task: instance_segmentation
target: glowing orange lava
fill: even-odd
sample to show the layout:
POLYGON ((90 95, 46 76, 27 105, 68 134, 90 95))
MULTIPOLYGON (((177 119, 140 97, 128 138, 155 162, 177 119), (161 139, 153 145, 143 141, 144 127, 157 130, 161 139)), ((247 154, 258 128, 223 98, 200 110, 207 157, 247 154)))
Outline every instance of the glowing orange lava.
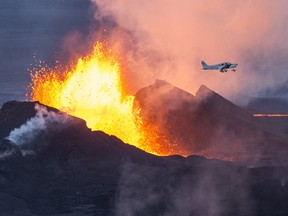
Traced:
POLYGON ((148 152, 160 155, 166 155, 171 153, 170 149, 165 149, 155 142, 157 136, 152 129, 144 128, 141 119, 133 108, 134 97, 125 93, 121 79, 121 68, 116 56, 111 52, 113 51, 100 43, 96 43, 91 54, 85 57, 79 59, 75 65, 70 65, 68 69, 60 69, 60 67, 42 67, 32 70, 31 75, 32 81, 30 86, 31 90, 30 99, 39 101, 43 104, 57 108, 65 112, 83 119, 87 122, 87 126, 93 130, 102 130, 108 134, 117 136, 125 142, 136 146, 148 152))
POLYGON ((272 113, 267 114, 265 113, 266 114, 261 113, 257 114, 259 113, 255 114, 252 115, 255 117, 288 117, 288 114, 284 114, 272 113))

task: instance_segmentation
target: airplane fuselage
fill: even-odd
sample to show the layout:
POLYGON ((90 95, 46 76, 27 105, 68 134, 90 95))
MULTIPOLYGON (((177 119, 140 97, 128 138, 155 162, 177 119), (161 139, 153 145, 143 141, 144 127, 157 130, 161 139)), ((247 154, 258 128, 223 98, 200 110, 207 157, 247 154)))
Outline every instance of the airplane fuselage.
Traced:
POLYGON ((227 69, 232 69, 232 71, 236 72, 235 68, 239 65, 237 64, 228 62, 224 62, 219 64, 209 65, 207 64, 203 61, 201 61, 202 66, 203 70, 219 70, 221 72, 226 72, 229 70, 227 69))

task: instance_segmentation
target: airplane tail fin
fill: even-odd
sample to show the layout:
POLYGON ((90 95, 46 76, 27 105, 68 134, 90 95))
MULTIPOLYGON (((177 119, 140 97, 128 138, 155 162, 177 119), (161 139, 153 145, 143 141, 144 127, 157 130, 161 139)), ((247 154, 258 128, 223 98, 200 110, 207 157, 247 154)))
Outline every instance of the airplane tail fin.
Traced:
POLYGON ((208 67, 208 65, 203 61, 201 61, 201 62, 203 69, 209 68, 208 67))

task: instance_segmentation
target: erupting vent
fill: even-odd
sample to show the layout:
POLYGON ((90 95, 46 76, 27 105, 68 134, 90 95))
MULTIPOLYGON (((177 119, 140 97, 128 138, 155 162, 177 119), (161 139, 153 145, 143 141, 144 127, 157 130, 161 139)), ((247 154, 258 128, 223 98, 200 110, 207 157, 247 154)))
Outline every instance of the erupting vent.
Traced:
POLYGON ((164 149, 155 142, 157 136, 151 127, 144 127, 138 110, 133 109, 134 96, 127 94, 124 89, 124 84, 121 79, 121 68, 118 59, 111 49, 101 43, 96 43, 92 52, 88 56, 78 59, 77 63, 68 67, 68 69, 61 69, 57 66, 52 68, 47 66, 32 70, 31 75, 32 81, 30 85, 31 92, 29 96, 31 100, 36 100, 46 105, 51 106, 83 119, 87 122, 87 126, 94 130, 101 130, 109 134, 117 136, 125 142, 132 144, 146 151, 160 155, 166 155, 172 153, 170 149, 164 149))

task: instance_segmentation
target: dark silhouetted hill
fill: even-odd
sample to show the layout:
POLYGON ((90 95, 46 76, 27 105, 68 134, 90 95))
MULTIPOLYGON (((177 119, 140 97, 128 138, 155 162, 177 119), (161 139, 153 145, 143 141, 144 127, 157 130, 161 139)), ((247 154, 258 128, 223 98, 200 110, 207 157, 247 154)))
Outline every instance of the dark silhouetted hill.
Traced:
POLYGON ((141 113, 146 124, 153 124, 158 128, 159 132, 163 136, 163 140, 167 140, 175 146, 174 153, 177 154, 184 152, 185 155, 196 154, 204 155, 213 158, 227 159, 245 161, 269 160, 272 158, 283 162, 288 151, 288 140, 287 132, 276 123, 268 120, 265 122, 259 121, 250 113, 244 109, 237 106, 204 85, 201 85, 195 96, 164 81, 157 80, 155 84, 141 89, 136 93, 135 103, 135 107, 141 108, 141 113))
MULTIPOLYGON (((288 197, 287 178, 288 169, 284 167, 249 167, 241 166, 237 163, 218 160, 209 160, 202 156, 194 155, 186 158, 178 155, 159 157, 150 154, 124 143, 115 136, 110 136, 100 131, 92 131, 88 128, 83 120, 67 115, 53 108, 47 107, 36 102, 14 102, 4 104, 0 112, 0 118, 1 138, 7 137, 14 128, 19 128, 17 133, 28 132, 18 127, 28 127, 52 116, 55 122, 49 122, 40 130, 33 130, 36 136, 22 144, 15 143, 8 139, 1 139, 0 144, 0 209, 1 215, 25 216, 46 215, 56 216, 119 215, 212 215, 256 215, 288 215, 287 202, 288 197), (35 110, 36 105, 48 111, 39 115, 39 109, 35 110)), ((148 111, 145 116, 147 122, 151 117, 154 123, 167 120, 161 119, 151 111, 157 110, 162 112, 162 118, 169 117, 167 122, 179 123, 179 127, 186 126, 183 130, 172 131, 173 127, 165 130, 172 132, 174 136, 181 134, 183 138, 188 137, 187 128, 195 129, 194 133, 199 133, 196 137, 192 136, 191 140, 207 141, 209 145, 202 145, 197 149, 212 149, 213 141, 209 134, 213 128, 209 124, 214 121, 230 127, 232 122, 251 119, 250 115, 203 86, 195 97, 165 82, 160 82, 160 89, 165 89, 160 93, 157 85, 147 89, 152 92, 139 91, 146 100, 143 104, 147 106, 142 112, 148 111), (153 106, 149 106, 151 93, 162 100, 153 100, 153 106), (191 125, 191 121, 203 121, 200 128, 196 128, 196 122, 191 125), (223 118, 228 115, 230 119, 218 120, 219 116, 223 118), (238 114, 230 116, 230 109, 238 114), (221 107, 213 108, 214 104, 221 107), (159 106, 163 102, 165 107, 159 106)))

